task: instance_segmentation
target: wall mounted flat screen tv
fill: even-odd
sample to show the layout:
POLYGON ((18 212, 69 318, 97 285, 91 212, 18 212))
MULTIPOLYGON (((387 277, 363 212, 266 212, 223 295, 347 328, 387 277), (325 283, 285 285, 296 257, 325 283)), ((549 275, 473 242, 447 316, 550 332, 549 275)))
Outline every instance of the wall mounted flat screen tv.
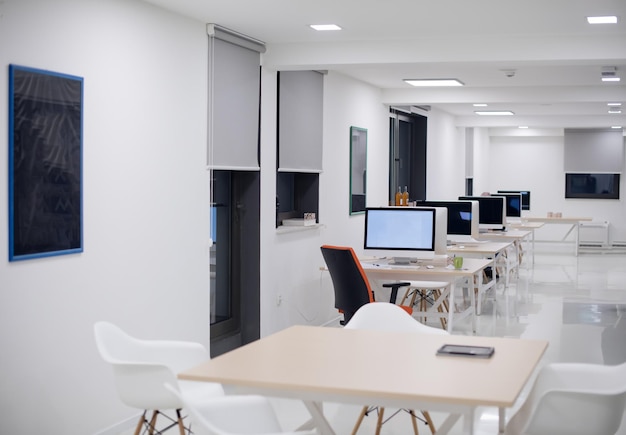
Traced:
POLYGON ((594 173, 565 173, 565 198, 603 199, 620 199, 620 174, 594 173))
POLYGON ((530 210, 530 191, 526 190, 497 190, 498 194, 505 193, 503 194, 512 193, 520 193, 522 197, 522 210, 530 210))

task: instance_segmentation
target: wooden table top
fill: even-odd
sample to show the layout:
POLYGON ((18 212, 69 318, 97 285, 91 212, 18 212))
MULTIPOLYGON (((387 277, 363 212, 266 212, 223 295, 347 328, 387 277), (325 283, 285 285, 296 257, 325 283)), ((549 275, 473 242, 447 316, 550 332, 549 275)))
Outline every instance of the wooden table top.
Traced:
POLYGON ((590 217, 524 217, 521 221, 532 222, 555 223, 576 223, 584 221, 590 221, 594 220, 590 217))
POLYGON ((548 344, 544 341, 509 338, 384 332, 313 326, 293 326, 229 352, 179 374, 179 379, 214 382, 243 387, 248 391, 283 397, 360 404, 377 404, 385 406, 410 407, 417 404, 508 407, 512 406, 540 360, 548 344), (452 356, 436 356, 436 350, 444 344, 493 346, 496 353, 489 359, 452 356))

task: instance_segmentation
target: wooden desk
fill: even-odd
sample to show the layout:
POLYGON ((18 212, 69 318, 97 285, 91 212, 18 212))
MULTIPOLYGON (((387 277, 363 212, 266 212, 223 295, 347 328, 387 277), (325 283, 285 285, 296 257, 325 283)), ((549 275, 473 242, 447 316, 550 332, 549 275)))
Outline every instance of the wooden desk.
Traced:
POLYGON ((490 337, 464 336, 449 336, 409 333, 399 333, 310 326, 293 326, 217 357, 179 374, 179 379, 213 382, 239 387, 237 391, 302 400, 312 416, 314 425, 325 435, 335 433, 323 414, 322 401, 359 405, 378 405, 393 408, 421 409, 451 413, 436 433, 448 433, 460 416, 464 416, 464 433, 472 434, 474 423, 474 412, 477 406, 494 406, 499 408, 500 430, 504 429, 504 410, 513 405, 543 355, 548 343, 543 341, 490 337), (495 355, 489 359, 436 356, 436 350, 444 344, 495 346, 495 355), (393 369, 384 371, 384 375, 372 376, 372 367, 388 367, 393 369))
POLYGON ((578 253, 579 229, 579 223, 586 221, 592 221, 592 218, 588 217, 522 217, 522 222, 528 223, 532 223, 555 224, 570 225, 570 228, 560 241, 564 242, 567 237, 574 231, 575 254, 577 257, 578 253))
POLYGON ((415 264, 403 266, 403 265, 396 266, 388 264, 385 260, 362 260, 361 264, 369 280, 376 282, 379 288, 378 281, 410 281, 414 280, 431 281, 445 281, 450 283, 449 296, 443 293, 441 297, 449 297, 449 310, 447 316, 447 330, 451 331, 456 318, 460 319, 471 316, 472 326, 472 331, 476 332, 476 305, 474 291, 474 284, 484 293, 496 284, 494 273, 491 280, 487 280, 482 271, 488 267, 495 267, 495 259, 487 259, 469 258, 464 261, 463 268, 459 270, 449 267, 435 267, 431 269, 427 268, 425 264, 419 265, 415 264), (470 305, 463 311, 455 314, 455 294, 458 281, 463 283, 459 286, 466 288, 470 298, 470 305))

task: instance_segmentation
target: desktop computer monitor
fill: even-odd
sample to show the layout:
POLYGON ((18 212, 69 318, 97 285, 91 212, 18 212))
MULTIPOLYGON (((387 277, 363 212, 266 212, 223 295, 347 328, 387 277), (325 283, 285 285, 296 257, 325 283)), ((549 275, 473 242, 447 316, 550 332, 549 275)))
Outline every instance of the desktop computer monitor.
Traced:
POLYGON ((397 263, 407 263, 412 259, 432 259, 435 255, 435 242, 437 215, 436 208, 398 207, 382 207, 380 208, 366 208, 365 215, 364 249, 374 255, 386 257, 393 257, 397 263))
POLYGON ((447 236, 448 214, 448 209, 444 207, 432 207, 418 206, 414 208, 434 208, 436 212, 435 225, 435 250, 434 252, 435 256, 443 256, 447 255, 447 236))
POLYGON ((418 206, 439 207, 443 207, 447 208, 447 231, 448 239, 456 241, 476 241, 479 236, 479 203, 475 201, 434 201, 424 200, 417 203, 418 206))
POLYGON ((504 196, 506 203, 506 217, 509 218, 517 219, 521 218, 522 208, 522 197, 521 193, 500 193, 490 195, 495 196, 504 196))
POLYGON ((506 227, 506 204, 504 196, 463 196, 458 198, 461 200, 467 200, 478 201, 479 205, 479 230, 504 230, 506 227))
POLYGON ((502 193, 506 194, 511 193, 520 193, 522 197, 522 207, 521 209, 525 211, 530 209, 530 191, 526 190, 498 190, 498 194, 502 194, 502 193))

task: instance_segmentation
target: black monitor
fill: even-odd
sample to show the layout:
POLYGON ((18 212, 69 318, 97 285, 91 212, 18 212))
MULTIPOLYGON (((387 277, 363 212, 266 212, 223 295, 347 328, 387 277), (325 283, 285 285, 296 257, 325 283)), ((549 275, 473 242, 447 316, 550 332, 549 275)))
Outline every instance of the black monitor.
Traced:
POLYGON ((500 192, 496 194, 492 194, 492 196, 504 196, 506 203, 506 216, 514 218, 521 218, 522 208, 522 198, 521 193, 506 193, 500 192))
POLYGON ((504 196, 463 196, 458 199, 461 200, 465 200, 478 201, 479 205, 479 228, 485 230, 503 230, 506 226, 506 204, 504 196))
POLYGON ((365 215, 364 249, 374 255, 386 257, 394 257, 398 262, 412 258, 434 258, 435 252, 435 246, 436 208, 388 207, 380 208, 366 208, 365 215))
POLYGON ((434 201, 425 200, 416 202, 418 206, 437 207, 446 207, 448 211, 447 216, 447 235, 456 235, 469 236, 469 238, 477 238, 479 235, 479 220, 478 203, 475 201, 434 201))
POLYGON ((526 190, 498 190, 498 194, 502 193, 506 194, 511 193, 520 193, 522 197, 522 210, 530 210, 530 191, 526 190))

